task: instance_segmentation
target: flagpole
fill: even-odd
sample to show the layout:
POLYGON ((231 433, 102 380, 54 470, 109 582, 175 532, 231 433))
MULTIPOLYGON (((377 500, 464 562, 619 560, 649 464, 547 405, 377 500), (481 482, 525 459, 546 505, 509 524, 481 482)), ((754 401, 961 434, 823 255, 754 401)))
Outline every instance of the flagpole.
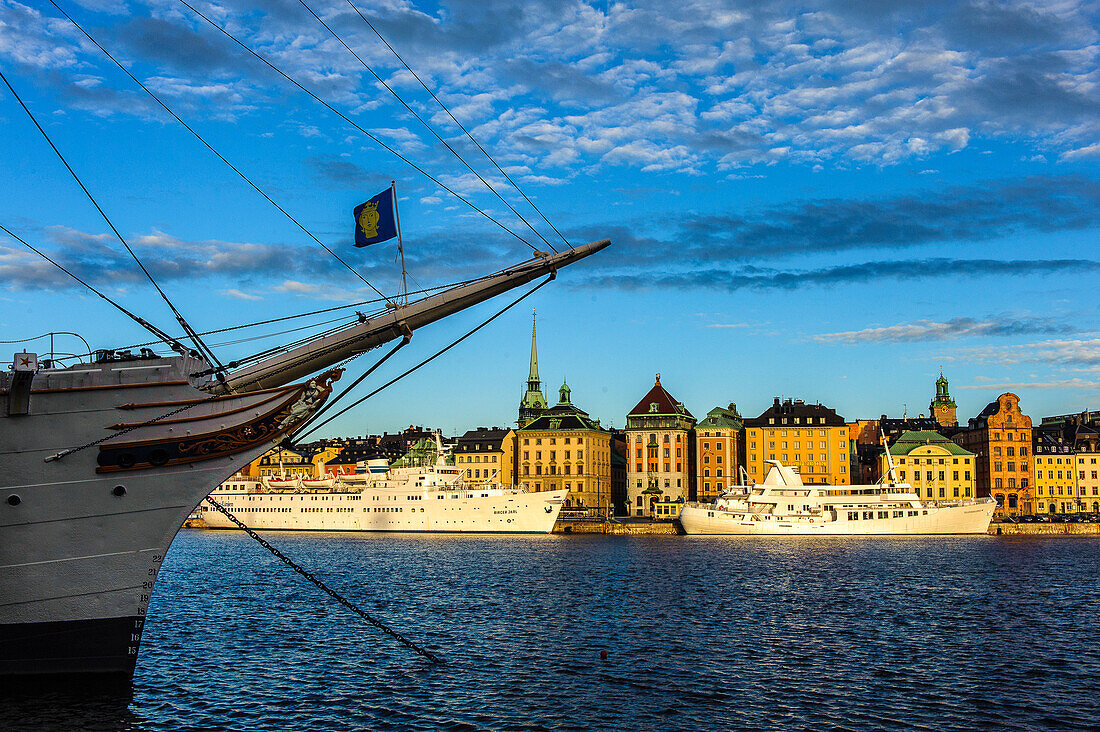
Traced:
POLYGON ((405 259, 403 251, 403 242, 401 232, 395 181, 391 179, 391 187, 397 233, 402 266, 402 273, 403 293, 405 304, 408 305, 407 275, 406 270, 405 259))

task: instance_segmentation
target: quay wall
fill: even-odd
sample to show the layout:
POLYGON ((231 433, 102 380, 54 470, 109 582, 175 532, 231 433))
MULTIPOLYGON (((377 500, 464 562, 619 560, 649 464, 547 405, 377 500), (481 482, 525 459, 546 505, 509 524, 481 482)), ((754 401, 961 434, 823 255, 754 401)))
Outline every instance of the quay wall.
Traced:
POLYGON ((1100 535, 1100 523, 1080 523, 1073 523, 991 523, 988 530, 989 535, 1100 535))
MULTIPOLYGON (((559 520, 552 531, 556 534, 602 534, 625 535, 659 535, 674 536, 683 533, 677 521, 644 521, 608 522, 577 520, 559 520)), ((988 534, 998 536, 1024 535, 1037 536, 1063 536, 1067 535, 1094 536, 1100 535, 1100 523, 1067 523, 1035 524, 995 523, 989 525, 988 534)), ((208 525, 200 518, 193 518, 184 522, 182 528, 205 529, 208 525)))
POLYGON ((683 533, 679 526, 678 521, 615 521, 611 522, 582 520, 558 519, 552 532, 558 534, 604 534, 627 535, 675 535, 683 533))

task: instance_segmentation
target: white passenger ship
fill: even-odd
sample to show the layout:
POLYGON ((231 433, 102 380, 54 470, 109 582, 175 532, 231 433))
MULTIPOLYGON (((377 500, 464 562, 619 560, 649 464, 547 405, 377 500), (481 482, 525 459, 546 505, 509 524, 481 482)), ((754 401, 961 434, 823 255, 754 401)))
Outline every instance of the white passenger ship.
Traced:
MULTIPOLYGON (((234 514, 243 523, 253 529, 279 530, 523 533, 551 533, 568 491, 528 492, 525 488, 496 485, 466 486, 462 468, 444 464, 442 458, 429 467, 397 467, 380 470, 374 460, 369 473, 343 476, 323 481, 234 478, 223 483, 210 496, 234 514)), ((209 528, 237 528, 229 519, 204 500, 202 517, 209 528)))
POLYGON ((804 485, 796 469, 770 460, 771 467, 763 483, 746 487, 745 491, 726 493, 712 503, 686 503, 679 515, 686 534, 846 535, 927 534, 986 534, 996 505, 992 498, 983 498, 922 503, 910 485, 893 480, 873 485, 804 485))

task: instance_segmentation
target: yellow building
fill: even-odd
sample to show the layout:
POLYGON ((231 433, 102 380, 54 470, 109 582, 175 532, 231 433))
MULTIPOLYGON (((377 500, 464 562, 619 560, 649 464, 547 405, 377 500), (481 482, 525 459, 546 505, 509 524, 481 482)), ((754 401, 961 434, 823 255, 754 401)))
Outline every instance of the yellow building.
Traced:
POLYGON ((564 383, 559 391, 560 402, 535 419, 516 431, 517 448, 518 482, 532 491, 569 490, 563 506, 569 509, 585 509, 607 516, 611 510, 611 435, 586 413, 571 403, 569 386, 564 383))
POLYGON ((694 463, 692 451, 695 419, 687 409, 664 389, 657 373, 654 385, 627 416, 626 434, 627 450, 627 511, 636 516, 654 516, 656 502, 664 501, 686 501, 693 495, 694 463))
POLYGON ((735 404, 731 403, 727 408, 716 407, 708 412, 707 416, 696 425, 696 439, 695 482, 698 501, 711 502, 731 487, 739 483, 739 468, 741 464, 743 423, 735 404))
MULTIPOLYGON (((974 497, 976 493, 975 455, 962 448, 943 435, 932 431, 905 431, 888 447, 900 482, 910 483, 921 500, 948 500, 974 497)), ((881 455, 881 475, 888 475, 886 454, 881 455)))
POLYGON ((249 467, 249 475, 264 477, 279 477, 284 476, 288 478, 298 477, 311 478, 315 477, 313 464, 304 453, 281 447, 277 447, 254 461, 249 467))
POLYGON ((953 436, 956 443, 976 455, 976 490, 978 497, 992 496, 998 503, 997 513, 1011 515, 1033 513, 1035 506, 1031 476, 1033 466, 1030 452, 1032 441, 1032 422, 1030 417, 1022 413, 1019 404, 1019 396, 1006 392, 987 405, 977 417, 970 419, 968 429, 953 436))
POLYGON ((756 418, 745 420, 745 459, 749 480, 753 482, 762 482, 768 471, 767 460, 777 460, 786 466, 797 467, 805 484, 850 485, 849 425, 834 410, 819 404, 807 404, 802 400, 788 399, 782 402, 776 397, 772 406, 756 418))
POLYGON ((1100 434, 1089 426, 1070 423, 1049 425, 1045 424, 1034 430, 1032 471, 1037 512, 1056 514, 1083 513, 1100 513, 1100 445, 1100 434))
POLYGON ((328 464, 339 456, 341 452, 341 446, 323 446, 310 457, 312 465, 312 476, 316 478, 322 478, 327 476, 334 471, 329 469, 328 464))
POLYGON ((487 483, 498 483, 508 486, 515 485, 515 451, 516 433, 513 429, 495 427, 491 428, 480 427, 469 431, 456 439, 454 453, 455 465, 464 468, 466 484, 481 485, 487 483))
POLYGON ((1076 463, 1078 498, 1082 506, 1081 510, 1093 513, 1100 513, 1100 466, 1098 462, 1100 454, 1094 441, 1091 451, 1079 451, 1075 457, 1076 463))

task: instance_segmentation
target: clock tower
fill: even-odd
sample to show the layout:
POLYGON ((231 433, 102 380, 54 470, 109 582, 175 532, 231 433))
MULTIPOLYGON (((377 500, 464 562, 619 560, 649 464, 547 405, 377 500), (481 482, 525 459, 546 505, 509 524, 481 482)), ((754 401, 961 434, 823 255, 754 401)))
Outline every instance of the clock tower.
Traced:
POLYGON ((944 377, 941 369, 939 377, 936 382, 936 394, 930 404, 930 415, 938 421, 941 426, 950 427, 957 427, 956 404, 950 396, 948 388, 948 380, 944 377))

